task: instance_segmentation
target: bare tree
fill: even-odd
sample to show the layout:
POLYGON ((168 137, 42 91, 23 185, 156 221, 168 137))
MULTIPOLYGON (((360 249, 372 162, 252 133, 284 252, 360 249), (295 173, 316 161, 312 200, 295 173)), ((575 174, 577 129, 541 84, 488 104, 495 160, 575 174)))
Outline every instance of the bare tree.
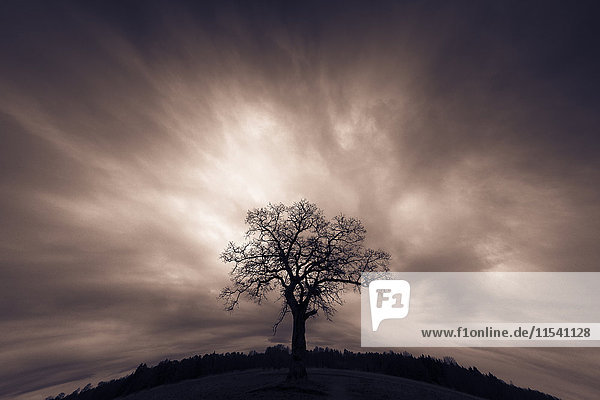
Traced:
POLYGON ((249 227, 246 233, 246 242, 240 245, 230 242, 220 258, 225 262, 235 264, 231 273, 232 285, 223 289, 219 297, 225 302, 226 309, 231 310, 238 306, 242 294, 260 304, 270 292, 277 292, 282 303, 281 311, 274 327, 274 332, 289 312, 293 316, 292 355, 288 379, 302 379, 307 377, 303 359, 306 351, 305 326, 307 319, 321 312, 330 320, 335 311, 335 307, 343 303, 341 295, 347 288, 360 289, 361 273, 388 269, 389 254, 383 251, 363 248, 366 231, 359 219, 339 215, 330 220, 325 219, 322 211, 314 204, 303 199, 289 206, 278 204, 247 211, 246 223, 249 227))

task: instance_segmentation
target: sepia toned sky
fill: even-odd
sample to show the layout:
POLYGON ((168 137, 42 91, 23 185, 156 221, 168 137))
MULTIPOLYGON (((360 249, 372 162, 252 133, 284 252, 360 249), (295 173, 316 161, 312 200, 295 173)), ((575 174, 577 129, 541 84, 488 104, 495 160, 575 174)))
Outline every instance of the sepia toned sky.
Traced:
MULTIPOLYGON (((598 14, 591 2, 377 2, 306 2, 296 5, 277 2, 220 2, 218 6, 189 2, 50 2, 9 0, 0 4, 0 397, 24 399, 45 397, 130 373, 140 362, 154 363, 209 352, 246 351, 289 342, 290 328, 285 323, 274 337, 271 331, 279 306, 245 303, 231 315, 215 299, 231 268, 218 258, 228 241, 242 241, 246 210, 273 202, 289 203, 305 198, 318 204, 329 217, 341 212, 360 218, 368 230, 368 245, 391 252, 393 271, 600 271, 600 199, 598 14)), ((599 390, 600 351, 596 349, 415 349, 415 354, 452 355, 459 361, 509 381, 569 399, 592 399, 599 390)), ((359 296, 351 293, 333 321, 309 320, 307 344, 360 350, 359 296)))

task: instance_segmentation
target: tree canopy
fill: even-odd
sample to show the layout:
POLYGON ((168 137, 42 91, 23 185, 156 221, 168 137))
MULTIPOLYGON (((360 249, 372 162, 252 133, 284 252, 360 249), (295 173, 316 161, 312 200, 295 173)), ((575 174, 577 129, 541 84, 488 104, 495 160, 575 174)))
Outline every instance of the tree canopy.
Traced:
POLYGON ((228 310, 235 309, 243 295, 259 303, 272 291, 277 291, 284 301, 277 325, 289 311, 302 314, 305 320, 321 311, 329 320, 343 300, 340 294, 349 288, 359 288, 362 273, 388 269, 389 254, 381 250, 368 249, 363 246, 366 231, 360 220, 340 214, 329 220, 316 205, 304 199, 289 206, 282 204, 274 204, 248 211, 245 222, 248 226, 245 243, 238 245, 231 241, 221 256, 224 262, 235 263, 231 274, 232 285, 223 289, 220 296, 224 301, 228 310))

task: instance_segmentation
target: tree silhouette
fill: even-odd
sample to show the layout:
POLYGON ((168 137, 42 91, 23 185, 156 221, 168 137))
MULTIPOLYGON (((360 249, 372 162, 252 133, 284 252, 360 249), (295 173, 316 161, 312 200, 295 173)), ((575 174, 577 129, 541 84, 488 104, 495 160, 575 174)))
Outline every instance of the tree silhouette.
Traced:
POLYGON ((316 205, 304 199, 289 206, 282 204, 273 205, 248 211, 245 223, 249 226, 246 235, 247 242, 240 245, 230 242, 220 258, 225 262, 235 264, 231 273, 232 286, 224 288, 219 296, 225 303, 227 310, 232 310, 239 305, 240 297, 244 295, 260 304, 270 292, 277 291, 283 304, 278 318, 273 328, 274 332, 288 313, 293 316, 292 355, 288 379, 302 379, 307 377, 304 361, 306 351, 305 328, 306 320, 321 311, 330 320, 337 306, 343 303, 341 295, 347 288, 360 289, 361 273, 387 269, 389 254, 380 250, 365 249, 363 245, 366 231, 359 219, 347 217, 341 214, 328 221, 316 205))

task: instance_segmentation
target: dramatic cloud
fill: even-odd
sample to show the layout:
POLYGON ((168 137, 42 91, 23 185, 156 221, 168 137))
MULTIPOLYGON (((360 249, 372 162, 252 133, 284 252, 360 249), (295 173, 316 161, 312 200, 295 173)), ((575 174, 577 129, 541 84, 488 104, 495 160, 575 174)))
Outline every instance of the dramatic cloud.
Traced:
MULTIPOLYGON (((519 270, 528 271, 597 271, 600 252, 598 125, 598 63, 594 14, 582 4, 568 7, 564 3, 497 5, 413 3, 366 6, 347 2, 298 6, 257 4, 173 5, 158 2, 91 5, 65 2, 19 4, 10 2, 0 5, 0 217, 0 395, 24 398, 50 394, 121 375, 140 364, 205 352, 259 349, 289 340, 289 326, 270 336, 278 306, 245 304, 234 314, 225 313, 215 297, 227 282, 229 268, 218 260, 228 240, 241 241, 245 211, 270 202, 292 202, 304 197, 318 203, 330 217, 341 212, 361 218, 368 230, 368 244, 393 253, 392 270, 433 271, 519 270)), ((570 398, 590 398, 597 390, 598 351, 577 349, 507 350, 449 350, 442 352, 508 380, 570 398)), ((307 337, 309 344, 359 350, 359 302, 352 294, 333 322, 311 320, 307 337)))

